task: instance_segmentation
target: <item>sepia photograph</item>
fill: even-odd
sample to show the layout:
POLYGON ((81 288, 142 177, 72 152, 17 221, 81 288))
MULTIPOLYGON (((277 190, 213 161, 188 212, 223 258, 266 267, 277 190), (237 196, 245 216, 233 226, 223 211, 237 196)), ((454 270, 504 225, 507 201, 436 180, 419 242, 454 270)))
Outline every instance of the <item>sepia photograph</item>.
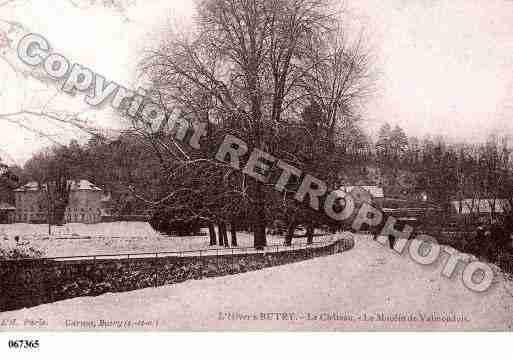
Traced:
POLYGON ((507 0, 0 0, 0 267, 0 333, 6 334, 5 350, 33 351, 42 345, 36 333, 55 332, 125 333, 160 332, 510 332, 513 328, 513 1, 507 0))

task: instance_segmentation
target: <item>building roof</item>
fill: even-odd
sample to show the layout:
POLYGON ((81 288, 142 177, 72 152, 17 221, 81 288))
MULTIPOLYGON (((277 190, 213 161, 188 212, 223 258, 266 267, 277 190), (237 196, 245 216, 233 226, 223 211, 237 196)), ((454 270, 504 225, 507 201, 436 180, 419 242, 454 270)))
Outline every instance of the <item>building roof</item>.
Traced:
POLYGON ((340 187, 340 190, 345 191, 343 192, 349 193, 353 191, 355 189, 363 189, 364 191, 369 192, 372 197, 375 198, 384 198, 384 192, 382 187, 374 186, 367 186, 363 185, 361 186, 344 186, 340 187))
MULTIPOLYGON (((94 184, 87 180, 69 180, 68 182, 71 191, 85 190, 96 191, 102 191, 102 189, 94 184)), ((45 185, 41 186, 35 181, 31 181, 15 190, 15 191, 20 192, 26 192, 39 191, 45 185)))
POLYGON ((14 190, 14 191, 19 192, 25 192, 34 191, 38 191, 40 186, 38 184, 36 181, 30 181, 24 185, 14 190))
POLYGON ((460 201, 451 201, 451 205, 455 210, 459 214, 469 214, 473 213, 476 214, 480 213, 484 214, 488 213, 492 213, 493 208, 495 213, 504 213, 504 211, 510 207, 509 201, 505 199, 464 199, 460 201))
POLYGON ((69 182, 71 182, 71 189, 72 191, 77 190, 86 190, 101 191, 103 190, 99 187, 98 187, 89 181, 85 180, 74 180, 69 182))
POLYGON ((382 188, 374 186, 342 186, 339 190, 335 191, 339 193, 341 196, 345 193, 349 193, 352 197, 357 203, 372 203, 373 198, 383 198, 383 192, 382 188))
POLYGON ((17 208, 12 205, 8 203, 4 202, 0 202, 0 211, 13 210, 17 210, 15 209, 17 208))

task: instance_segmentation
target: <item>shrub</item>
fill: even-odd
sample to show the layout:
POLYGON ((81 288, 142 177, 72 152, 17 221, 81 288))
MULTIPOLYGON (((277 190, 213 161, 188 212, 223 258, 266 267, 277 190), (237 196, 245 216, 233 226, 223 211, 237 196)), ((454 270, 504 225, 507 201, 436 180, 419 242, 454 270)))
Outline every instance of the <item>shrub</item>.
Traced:
POLYGON ((184 236, 192 235, 201 233, 201 222, 198 220, 193 218, 191 219, 185 219, 177 218, 175 214, 170 211, 162 210, 157 210, 153 215, 149 223, 155 230, 165 234, 171 235, 184 236))
POLYGON ((38 249, 36 249, 27 245, 18 246, 13 248, 0 248, 0 260, 11 259, 9 260, 24 259, 32 259, 41 258, 44 254, 44 252, 38 249))

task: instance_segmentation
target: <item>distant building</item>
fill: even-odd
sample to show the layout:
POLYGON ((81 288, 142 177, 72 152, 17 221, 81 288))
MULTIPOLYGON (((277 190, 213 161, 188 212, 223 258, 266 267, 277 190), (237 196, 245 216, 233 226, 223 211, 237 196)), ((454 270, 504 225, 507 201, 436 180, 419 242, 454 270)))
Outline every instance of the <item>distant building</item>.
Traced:
POLYGON ((370 203, 371 202, 375 202, 378 206, 382 206, 384 198, 384 192, 382 187, 376 186, 369 186, 364 185, 360 186, 343 186, 338 189, 347 193, 351 193, 358 201, 370 203))
POLYGON ((13 223, 15 220, 15 214, 16 208, 12 205, 8 203, 4 202, 0 202, 0 223, 4 224, 9 223, 13 223))
POLYGON ((505 199, 495 199, 491 198, 489 199, 467 199, 457 200, 451 201, 451 208, 457 216, 477 217, 478 218, 498 216, 502 216, 503 214, 511 209, 509 201, 505 199))
POLYGON ((15 218, 15 208, 13 204, 14 202, 13 190, 4 181, 0 181, 0 223, 12 223, 15 218))
POLYGON ((102 213, 102 206, 103 190, 86 180, 82 180, 78 181, 73 181, 71 185, 70 192, 69 202, 65 212, 65 222, 70 223, 97 223, 101 221, 102 213))
POLYGON ((383 206, 381 209, 385 216, 393 216, 399 223, 412 225, 413 226, 418 225, 437 218, 441 215, 442 211, 441 207, 435 203, 422 200, 422 196, 417 199, 408 200, 397 198, 390 198, 386 197, 384 201, 383 206))
POLYGON ((0 202, 6 202, 4 203, 14 204, 13 187, 12 187, 5 181, 0 181, 0 202))
MULTIPOLYGON (((103 190, 86 180, 73 180, 68 182, 70 187, 69 202, 65 210, 64 219, 65 223, 96 223, 101 221, 102 213, 102 206, 103 190)), ((38 223, 42 223, 47 222, 46 189, 44 186, 40 186, 37 182, 30 182, 25 185, 15 190, 15 222, 38 223)))
POLYGON ((113 209, 115 203, 112 197, 110 192, 109 191, 106 195, 102 196, 100 205, 101 207, 101 214, 102 218, 107 218, 112 217, 113 209))
POLYGON ((33 181, 26 184, 14 190, 15 208, 16 208, 15 215, 15 222, 34 223, 44 223, 47 218, 47 212, 42 205, 43 204, 46 196, 41 186, 37 182, 33 181))

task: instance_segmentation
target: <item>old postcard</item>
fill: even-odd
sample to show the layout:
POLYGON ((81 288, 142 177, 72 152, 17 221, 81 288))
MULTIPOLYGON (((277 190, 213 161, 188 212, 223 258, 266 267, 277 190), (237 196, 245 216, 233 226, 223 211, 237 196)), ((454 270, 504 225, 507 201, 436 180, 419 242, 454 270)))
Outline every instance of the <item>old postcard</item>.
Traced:
MULTIPOLYGON (((0 0, 0 323, 0 332, 293 331, 512 331, 513 318, 513 2, 505 0, 409 0, 175 0, 0 0)), ((41 343, 13 335, 9 348, 37 348, 41 343)))

